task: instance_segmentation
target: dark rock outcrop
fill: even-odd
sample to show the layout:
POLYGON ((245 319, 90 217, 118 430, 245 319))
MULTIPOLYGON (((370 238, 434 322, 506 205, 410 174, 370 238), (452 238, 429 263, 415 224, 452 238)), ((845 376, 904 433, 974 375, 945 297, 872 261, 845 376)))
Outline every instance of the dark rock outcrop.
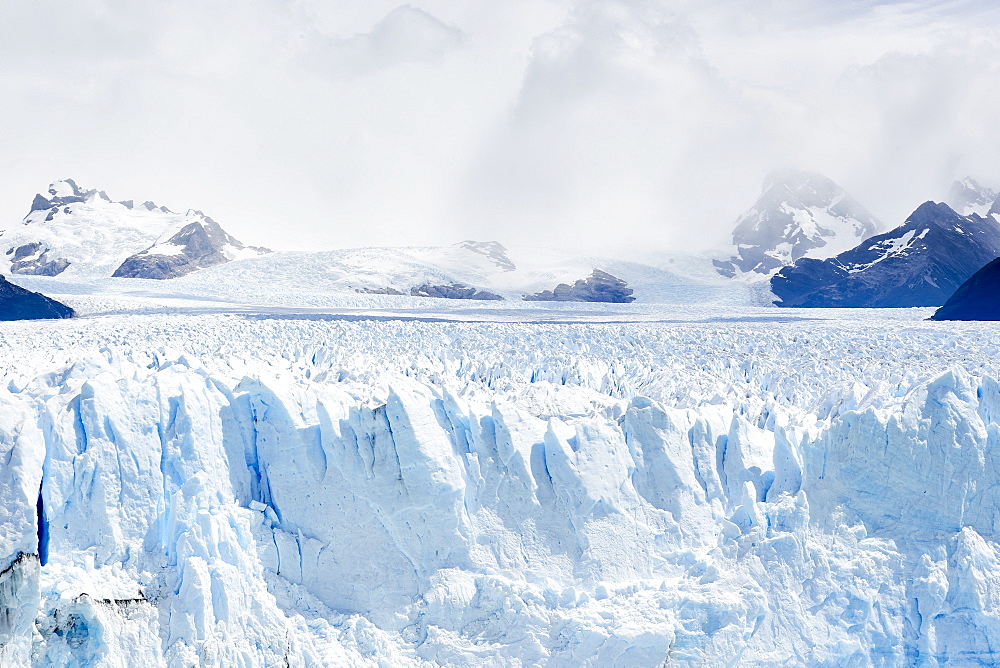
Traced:
POLYGON ((932 315, 931 320, 961 320, 1000 321, 1000 257, 993 260, 980 269, 961 285, 947 301, 932 315))
POLYGON ((871 238, 854 248, 827 260, 804 258, 778 272, 770 281, 779 306, 820 307, 890 307, 937 306, 943 304, 975 271, 1000 254, 1000 225, 993 216, 961 216, 945 204, 925 202, 900 226, 891 231, 871 238))
POLYGON ((36 194, 33 200, 30 211, 38 211, 48 209, 50 206, 50 200, 42 195, 40 194, 36 194))
POLYGON ((547 290, 531 295, 526 295, 522 298, 526 301, 562 301, 585 302, 630 303, 636 299, 632 296, 633 290, 627 287, 627 283, 621 279, 601 270, 595 269, 587 279, 578 279, 573 285, 559 284, 552 290, 547 290))
POLYGON ((497 267, 503 271, 516 271, 516 266, 507 254, 507 249, 497 241, 482 242, 470 240, 466 240, 457 245, 471 251, 488 257, 497 267))
POLYGON ((186 225, 171 237, 126 259, 114 273, 112 277, 155 279, 159 280, 179 277, 203 268, 225 263, 231 259, 226 253, 247 248, 262 253, 270 252, 267 248, 247 247, 223 230, 219 224, 200 212, 192 212, 198 219, 186 225))
POLYGON ((387 295, 400 296, 405 294, 401 291, 391 287, 383 287, 381 288, 360 288, 355 291, 365 294, 387 295))
POLYGON ((503 296, 483 290, 479 290, 473 287, 462 284, 440 285, 436 285, 423 284, 423 285, 412 287, 410 292, 411 296, 431 297, 435 298, 456 299, 487 300, 492 301, 503 300, 503 296))
POLYGON ((31 207, 31 211, 39 211, 74 203, 84 202, 90 191, 82 191, 73 179, 65 179, 51 184, 48 190, 50 197, 47 198, 40 194, 36 194, 31 207), (65 189, 69 190, 68 194, 65 189))
POLYGON ((5 277, 0 276, 0 321, 26 320, 37 319, 56 319, 73 317, 74 313, 70 307, 39 293, 33 292, 9 282, 5 277))
POLYGON ((64 258, 49 258, 50 249, 42 247, 42 243, 34 242, 14 248, 7 249, 6 255, 12 255, 11 272, 16 274, 52 276, 58 275, 70 265, 69 261, 64 258))

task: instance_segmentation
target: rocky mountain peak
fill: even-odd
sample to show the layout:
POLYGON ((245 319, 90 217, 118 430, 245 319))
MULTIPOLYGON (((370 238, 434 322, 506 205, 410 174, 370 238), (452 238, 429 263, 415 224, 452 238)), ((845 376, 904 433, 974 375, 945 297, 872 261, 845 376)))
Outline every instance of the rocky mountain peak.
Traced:
POLYGON ((971 177, 967 177, 952 183, 945 201, 959 214, 965 216, 975 213, 985 215, 990 210, 1000 193, 994 189, 982 184, 971 177))
POLYGON ((771 290, 779 299, 778 306, 891 308, 940 305, 981 266, 1000 255, 1000 225, 993 219, 977 215, 961 216, 945 203, 929 201, 922 204, 899 226, 888 232, 871 237, 852 249, 825 260, 804 258, 780 270, 771 280, 771 290))
POLYGON ((45 210, 71 203, 84 202, 89 193, 82 191, 73 179, 63 179, 50 184, 47 190, 48 197, 37 193, 31 206, 31 212, 45 210))
POLYGON ((803 257, 828 258, 846 250, 878 231, 881 225, 863 206, 851 197, 837 184, 821 174, 792 170, 774 171, 765 178, 761 195, 752 207, 738 219, 733 234, 734 254, 726 260, 716 260, 714 264, 719 273, 731 277, 747 274, 767 276, 803 257))
POLYGON ((51 183, 47 191, 51 197, 82 197, 83 193, 73 179, 64 179, 51 183))
POLYGON ((215 221, 201 212, 193 209, 187 212, 179 229, 168 230, 151 246, 127 258, 112 276, 123 278, 167 279, 182 276, 202 268, 225 263, 242 256, 248 256, 269 253, 269 249, 258 247, 248 247, 229 234, 215 221))

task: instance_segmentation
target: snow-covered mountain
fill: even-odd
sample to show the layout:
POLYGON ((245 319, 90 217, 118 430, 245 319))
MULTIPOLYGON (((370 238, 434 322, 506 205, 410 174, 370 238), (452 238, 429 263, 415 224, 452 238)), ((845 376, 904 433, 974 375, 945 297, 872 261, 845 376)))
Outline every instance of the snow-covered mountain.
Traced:
POLYGON ((146 259, 150 258, 153 246, 160 245, 159 256, 184 257, 186 261, 175 265, 175 272, 181 269, 194 270, 210 256, 214 259, 239 254, 228 250, 227 245, 243 247, 214 224, 213 235, 203 234, 200 241, 197 227, 207 233, 208 218, 198 211, 189 210, 182 215, 148 201, 138 206, 131 201, 113 202, 103 191, 81 189, 71 178, 50 184, 47 195, 36 195, 29 213, 22 222, 0 230, 0 248, 4 253, 0 267, 4 272, 27 275, 60 275, 95 278, 112 276, 128 258, 147 251, 146 259), (220 239, 225 239, 215 255, 200 252, 220 239), (170 239, 188 229, 187 243, 171 243, 170 239))
MULTIPOLYGON (((191 279, 184 284, 189 294, 202 294, 225 299, 236 297, 256 304, 262 297, 319 300, 351 294, 446 296, 475 295, 516 301, 583 280, 597 270, 623 280, 639 302, 701 303, 755 303, 761 300, 760 290, 730 283, 712 269, 711 258, 672 255, 661 262, 632 262, 606 257, 578 257, 559 250, 518 247, 510 250, 496 241, 466 241, 443 247, 380 247, 308 252, 273 252, 241 243, 200 210, 177 213, 151 202, 113 201, 102 191, 84 189, 69 179, 52 183, 45 195, 38 194, 25 221, 0 231, 0 270, 19 276, 58 276, 71 294, 104 289, 117 293, 125 289, 92 282, 100 278, 191 279), (265 283, 274 287, 273 293, 263 294, 254 287, 265 283)), ((49 290, 47 285, 35 285, 34 289, 49 290)))
POLYGON ((953 182, 950 188, 945 202, 960 215, 967 216, 972 214, 987 215, 1000 193, 994 189, 981 184, 971 177, 966 178, 953 182))
POLYGON ((800 258, 829 258, 853 247, 860 241, 876 233, 882 226, 863 206, 827 177, 814 173, 791 171, 771 173, 764 182, 762 193, 755 204, 738 219, 733 235, 734 254, 728 260, 715 260, 716 271, 725 276, 769 276, 782 267, 793 263, 800 258))
POLYGON ((803 259, 777 273, 771 280, 771 288, 781 306, 834 307, 894 307, 935 306, 943 304, 959 286, 984 265, 1000 255, 1000 214, 961 216, 944 203, 925 202, 902 225, 889 232, 870 238, 854 248, 827 260, 803 259))

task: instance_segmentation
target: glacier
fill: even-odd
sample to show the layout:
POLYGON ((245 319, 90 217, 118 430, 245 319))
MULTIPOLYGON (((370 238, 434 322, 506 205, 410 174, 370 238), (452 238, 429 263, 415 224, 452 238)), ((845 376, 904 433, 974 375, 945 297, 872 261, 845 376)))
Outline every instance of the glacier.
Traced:
POLYGON ((663 313, 659 321, 509 322, 323 314, 118 314, 47 323, 9 323, 0 338, 0 666, 546 666, 995 665, 1000 637, 1000 342, 988 324, 925 322, 928 309, 858 312, 720 308, 691 316, 663 313))

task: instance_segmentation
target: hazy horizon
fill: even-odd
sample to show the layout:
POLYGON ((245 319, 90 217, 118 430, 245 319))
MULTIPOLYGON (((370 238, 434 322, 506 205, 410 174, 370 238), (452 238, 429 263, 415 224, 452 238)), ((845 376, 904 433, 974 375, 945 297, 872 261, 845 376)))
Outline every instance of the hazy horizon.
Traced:
POLYGON ((927 199, 942 200, 951 181, 967 175, 1000 186, 1000 132, 992 118, 996 93, 991 78, 1000 66, 1000 11, 969 2, 864 2, 772 1, 746 7, 734 0, 660 2, 516 1, 487 7, 442 0, 403 4, 254 0, 235 9, 224 3, 88 1, 68 5, 52 1, 0 0, 6 19, 0 27, 0 73, 8 99, 1 112, 5 152, 0 179, 0 227, 21 221, 34 195, 55 179, 74 178, 82 187, 104 189, 114 200, 151 200, 174 209, 200 208, 245 242, 284 249, 447 244, 469 238, 627 256, 654 251, 700 250, 726 241, 737 216, 754 202, 766 173, 783 166, 823 173, 844 187, 889 227, 927 199))

